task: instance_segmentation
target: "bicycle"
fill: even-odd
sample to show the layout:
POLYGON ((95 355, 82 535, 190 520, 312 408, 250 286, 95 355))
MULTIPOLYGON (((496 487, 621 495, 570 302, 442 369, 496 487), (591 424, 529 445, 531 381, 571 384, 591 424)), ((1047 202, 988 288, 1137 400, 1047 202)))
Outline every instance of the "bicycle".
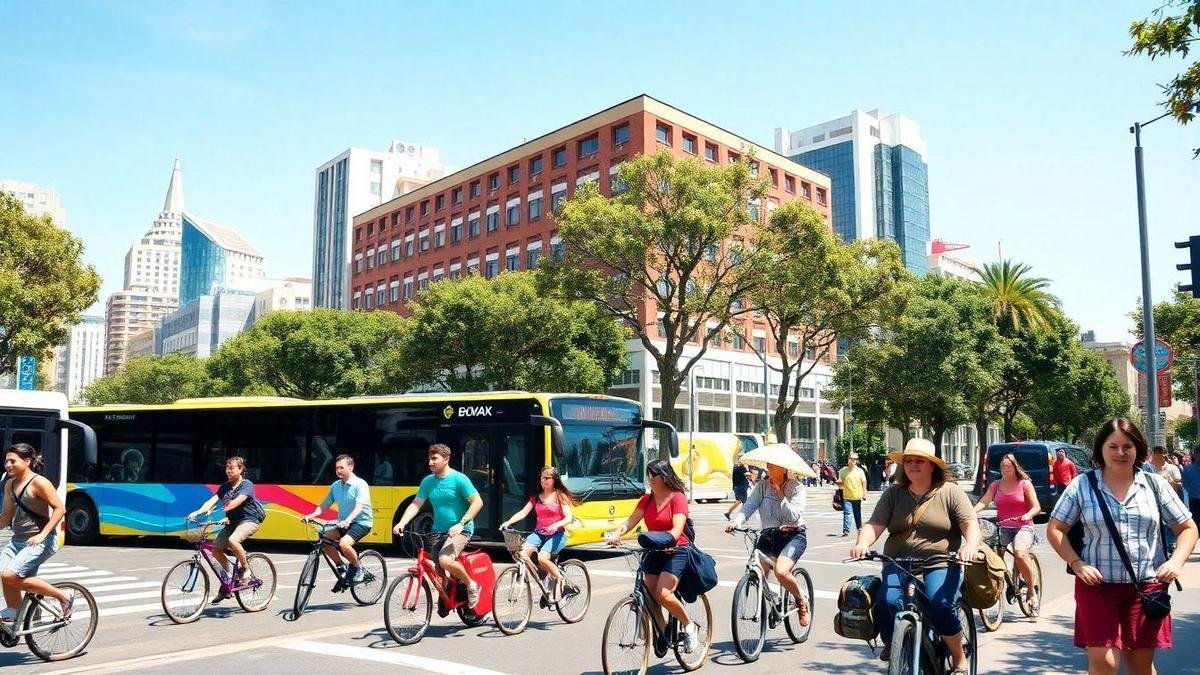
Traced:
POLYGON ((524 540, 530 533, 505 528, 501 530, 508 550, 512 555, 515 565, 505 570, 497 578, 492 597, 492 616, 501 632, 507 635, 514 635, 523 632, 532 614, 532 588, 537 587, 540 593, 539 607, 544 609, 553 607, 565 623, 576 623, 582 620, 590 605, 590 576, 582 562, 573 559, 559 564, 557 554, 551 558, 563 580, 561 600, 554 600, 544 585, 544 575, 533 560, 522 559, 520 553, 524 540))
MULTIPOLYGON (((951 672, 951 656, 949 650, 928 619, 927 604, 923 583, 916 577, 917 573, 943 563, 961 564, 956 554, 939 554, 924 558, 893 558, 871 550, 864 557, 845 561, 850 562, 869 560, 896 565, 906 576, 901 594, 902 608, 894 617, 890 644, 891 654, 888 663, 888 675, 933 675, 951 672)), ((960 598, 957 611, 963 630, 963 647, 970 675, 977 674, 977 636, 973 613, 964 598, 960 598)))
POLYGON ((210 579, 201 563, 205 561, 220 583, 219 592, 227 596, 233 596, 244 611, 251 613, 264 610, 274 597, 277 575, 273 562, 263 553, 247 554, 248 581, 238 581, 243 570, 234 556, 228 555, 233 561, 233 574, 229 575, 213 556, 214 545, 210 538, 214 527, 227 524, 227 520, 203 522, 189 517, 184 539, 195 545, 196 549, 192 557, 173 566, 165 575, 161 586, 160 597, 164 612, 175 624, 185 624, 195 621, 209 604, 210 579))
POLYGON ((1042 576, 1040 562, 1031 549, 1029 553, 1033 582, 1033 592, 1031 598, 1028 594, 1028 587, 1018 568, 1015 549, 1012 543, 1006 546, 1001 544, 1001 535, 999 523, 995 518, 984 518, 980 517, 979 521, 984 543, 992 548, 1003 559, 1007 552, 1012 558, 1012 569, 1005 569, 1005 591, 992 608, 977 610, 982 624, 990 633, 999 629, 1004 619, 1004 603, 1016 604, 1025 616, 1031 618, 1038 614, 1042 595, 1042 576))
MULTIPOLYGON (((447 617, 450 611, 456 611, 461 621, 468 627, 480 626, 486 619, 486 614, 470 609, 468 602, 468 590, 464 584, 439 568, 427 551, 439 549, 448 535, 440 532, 419 533, 407 529, 401 536, 411 536, 416 539, 417 549, 413 565, 393 581, 387 593, 384 611, 385 627, 390 636, 401 645, 411 645, 421 640, 431 623, 433 606, 432 593, 437 592, 439 617, 447 617)), ((469 570, 464 557, 465 550, 457 558, 469 570)))
POLYGON ((657 600, 644 588, 643 571, 647 555, 652 552, 614 544, 624 552, 626 560, 638 556, 638 565, 630 566, 634 574, 634 588, 630 595, 617 602, 607 616, 602 639, 602 665, 606 675, 614 673, 645 673, 649 665, 649 653, 652 644, 656 658, 661 658, 672 648, 677 661, 685 671, 694 671, 702 666, 711 646, 712 628, 712 616, 710 604, 705 594, 701 594, 695 603, 686 603, 680 599, 692 622, 697 625, 698 647, 691 652, 686 651, 683 634, 675 617, 670 614, 664 624, 657 600))
POLYGON ((306 611, 312 593, 315 587, 320 560, 324 559, 336 579, 332 592, 339 593, 349 589, 354 600, 360 606, 372 605, 378 602, 387 583, 388 575, 386 563, 382 555, 371 549, 358 551, 359 567, 363 576, 360 581, 353 582, 346 578, 348 570, 340 570, 326 549, 338 544, 324 537, 324 532, 336 528, 336 523, 313 519, 306 522, 314 531, 315 538, 299 577, 293 606, 295 619, 306 611))
POLYGON ((775 562, 756 549, 758 541, 764 533, 781 529, 774 527, 757 530, 750 528, 737 528, 733 531, 744 533, 749 555, 744 574, 735 586, 731 608, 731 623, 735 649, 740 658, 747 663, 758 660, 765 643, 767 630, 783 623, 789 638, 796 644, 805 642, 811 633, 815 606, 812 578, 806 570, 798 565, 792 569, 808 609, 808 626, 799 625, 799 608, 789 606, 792 602, 791 594, 778 584, 772 587, 759 564, 759 560, 775 562))
POLYGON ((15 647, 23 636, 32 654, 47 662, 61 661, 76 656, 85 649, 93 637, 97 628, 99 615, 96 602, 90 591, 77 582, 60 582, 53 585, 58 589, 67 593, 74 609, 69 616, 64 619, 60 603, 55 599, 31 593, 25 593, 12 624, 0 620, 0 645, 7 648, 15 647))

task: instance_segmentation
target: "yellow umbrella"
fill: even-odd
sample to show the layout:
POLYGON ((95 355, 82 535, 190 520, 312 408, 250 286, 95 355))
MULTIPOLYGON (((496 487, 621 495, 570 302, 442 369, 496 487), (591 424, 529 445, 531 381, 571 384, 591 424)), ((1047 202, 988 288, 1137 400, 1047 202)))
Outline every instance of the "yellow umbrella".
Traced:
POLYGON ((741 463, 750 466, 766 469, 768 464, 779 466, 792 473, 800 476, 813 477, 817 476, 816 472, 809 466, 807 462, 788 445, 781 443, 775 443, 747 452, 741 456, 741 463))

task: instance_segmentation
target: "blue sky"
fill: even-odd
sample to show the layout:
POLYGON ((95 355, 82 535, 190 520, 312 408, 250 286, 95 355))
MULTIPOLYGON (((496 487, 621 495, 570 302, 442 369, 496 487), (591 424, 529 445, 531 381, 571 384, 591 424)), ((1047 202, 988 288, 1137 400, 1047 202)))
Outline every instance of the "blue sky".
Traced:
MULTIPOLYGON (((639 93, 646 93, 770 147, 775 126, 798 128, 861 109, 904 113, 918 121, 928 143, 933 236, 973 245, 969 253, 989 262, 1002 239, 1004 252, 1050 278, 1069 315, 1103 339, 1124 339, 1140 289, 1130 123, 1158 115, 1159 86, 1181 68, 1179 61, 1153 63, 1123 56, 1129 22, 1152 11, 1160 2, 1044 3, 740 3, 716 2, 502 3, 40 3, 0 2, 0 92, 0 175, 55 186, 69 212, 67 225, 87 244, 86 256, 104 275, 103 297, 120 286, 124 253, 160 211, 174 156, 183 158, 187 210, 237 229, 266 253, 269 276, 311 275, 313 169, 350 146, 383 149, 394 136, 440 148, 446 162, 463 167, 639 93)), ((1186 275, 1173 269, 1184 257, 1171 243, 1200 232, 1200 161, 1192 161, 1190 148, 1200 146, 1200 123, 1185 128, 1165 119, 1144 131, 1154 289, 1158 299, 1186 275)))

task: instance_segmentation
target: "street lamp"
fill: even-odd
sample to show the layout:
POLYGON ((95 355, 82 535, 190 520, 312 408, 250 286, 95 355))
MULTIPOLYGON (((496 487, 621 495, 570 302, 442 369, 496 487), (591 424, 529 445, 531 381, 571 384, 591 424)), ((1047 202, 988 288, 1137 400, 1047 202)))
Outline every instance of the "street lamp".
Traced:
POLYGON ((694 503, 694 442, 697 429, 698 418, 695 375, 703 368, 698 364, 692 367, 689 371, 689 433, 688 456, 688 503, 694 503))

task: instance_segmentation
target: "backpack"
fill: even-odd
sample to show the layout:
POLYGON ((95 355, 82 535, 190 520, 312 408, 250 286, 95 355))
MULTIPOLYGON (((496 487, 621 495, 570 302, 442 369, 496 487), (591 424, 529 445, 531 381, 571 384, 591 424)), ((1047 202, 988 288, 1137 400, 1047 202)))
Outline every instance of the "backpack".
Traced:
POLYGON ((719 582, 714 558, 692 545, 683 548, 688 557, 688 563, 680 579, 676 591, 686 604, 696 602, 699 596, 711 590, 717 586, 719 582))
POLYGON ((881 585, 880 577, 872 575, 850 577, 841 587, 837 602, 838 610, 833 619, 835 633, 846 638, 869 641, 875 639, 878 634, 874 619, 873 606, 881 585))
POLYGON ((963 596, 970 607, 979 610, 991 608, 996 604, 1004 590, 1006 569, 1003 559, 989 546, 982 546, 980 550, 984 560, 964 566, 963 596))

